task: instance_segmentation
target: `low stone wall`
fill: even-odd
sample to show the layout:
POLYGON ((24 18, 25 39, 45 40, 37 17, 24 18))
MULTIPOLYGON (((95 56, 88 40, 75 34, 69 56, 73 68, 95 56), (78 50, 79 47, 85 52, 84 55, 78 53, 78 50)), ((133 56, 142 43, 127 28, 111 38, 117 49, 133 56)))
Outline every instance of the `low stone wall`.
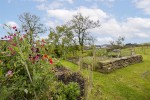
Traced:
POLYGON ((110 60, 112 61, 98 62, 98 66, 96 67, 96 71, 103 72, 104 73, 108 73, 114 71, 114 70, 122 68, 132 64, 139 63, 143 61, 143 59, 141 55, 133 55, 135 56, 124 57, 116 59, 110 60))

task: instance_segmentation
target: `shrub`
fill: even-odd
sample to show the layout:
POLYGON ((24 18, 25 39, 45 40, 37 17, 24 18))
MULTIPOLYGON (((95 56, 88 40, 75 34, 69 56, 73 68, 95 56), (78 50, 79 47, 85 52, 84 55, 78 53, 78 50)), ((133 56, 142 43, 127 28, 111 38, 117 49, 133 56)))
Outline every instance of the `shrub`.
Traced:
POLYGON ((4 37, 8 39, 8 45, 6 48, 6 52, 1 50, 0 59, 0 67, 1 71, 0 78, 0 87, 1 85, 0 91, 1 99, 4 100, 13 100, 11 99, 20 100, 31 100, 35 99, 44 100, 52 98, 60 97, 65 98, 76 98, 74 97, 78 95, 78 86, 73 83, 67 86, 61 83, 57 82, 55 77, 51 69, 57 65, 58 60, 54 58, 47 54, 46 46, 46 42, 43 40, 33 41, 36 43, 32 44, 29 43, 31 43, 28 38, 30 37, 31 32, 29 32, 23 35, 15 28, 11 31, 15 33, 9 33, 8 31, 9 35, 4 37), (58 90, 58 85, 54 85, 56 84, 60 84, 59 88, 58 90), (64 91, 64 89, 66 90, 68 91, 64 91), (64 92, 65 94, 61 93, 64 92), (56 93, 53 92, 56 91, 56 93), (54 94, 54 95, 51 94, 55 93, 54 94))

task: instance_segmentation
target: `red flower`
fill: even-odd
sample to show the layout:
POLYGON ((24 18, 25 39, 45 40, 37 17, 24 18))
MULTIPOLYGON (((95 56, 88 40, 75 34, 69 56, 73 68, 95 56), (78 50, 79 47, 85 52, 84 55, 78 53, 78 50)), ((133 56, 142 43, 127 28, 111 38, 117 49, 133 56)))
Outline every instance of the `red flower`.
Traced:
POLYGON ((48 55, 46 54, 43 56, 46 58, 48 58, 48 55))
POLYGON ((48 58, 48 55, 46 54, 42 56, 42 60, 44 60, 48 58))
POLYGON ((41 42, 46 43, 44 39, 41 40, 43 41, 41 42))
POLYGON ((13 50, 10 46, 9 50, 12 51, 13 50))
POLYGON ((14 46, 18 46, 16 44, 12 44, 14 46))
POLYGON ((24 40, 22 39, 24 38, 20 38, 20 41, 24 40))
POLYGON ((53 61, 51 57, 49 60, 50 65, 51 64, 53 64, 53 61))

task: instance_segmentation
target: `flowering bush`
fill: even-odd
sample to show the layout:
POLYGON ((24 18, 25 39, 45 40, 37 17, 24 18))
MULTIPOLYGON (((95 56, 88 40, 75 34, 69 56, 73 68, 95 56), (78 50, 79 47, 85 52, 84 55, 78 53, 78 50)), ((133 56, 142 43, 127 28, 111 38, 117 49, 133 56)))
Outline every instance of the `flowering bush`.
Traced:
MULTIPOLYGON (((0 84, 1 88, 0 89, 0 94, 2 98, 2 99, 13 100, 31 100, 35 99, 42 100, 58 98, 63 98, 67 99, 67 97, 63 95, 68 95, 68 92, 64 93, 63 92, 63 91, 56 92, 59 86, 55 84, 62 84, 57 81, 52 71, 51 72, 52 67, 55 67, 57 63, 57 60, 48 55, 48 51, 46 49, 46 42, 43 40, 34 41, 30 41, 31 32, 27 32, 27 30, 25 30, 26 34, 21 34, 18 30, 16 26, 13 26, 11 32, 12 33, 8 32, 9 35, 2 38, 3 39, 7 39, 7 43, 6 50, 1 50, 0 55, 0 70, 1 68, 0 84)), ((68 88, 68 91, 75 91, 76 95, 71 96, 70 98, 76 98, 79 94, 79 89, 75 88, 76 89, 72 88, 69 90, 68 88)), ((71 86, 78 87, 78 85, 74 83, 71 86)), ((65 86, 64 85, 60 85, 60 88, 65 86)), ((71 87, 69 83, 68 87, 71 87)))

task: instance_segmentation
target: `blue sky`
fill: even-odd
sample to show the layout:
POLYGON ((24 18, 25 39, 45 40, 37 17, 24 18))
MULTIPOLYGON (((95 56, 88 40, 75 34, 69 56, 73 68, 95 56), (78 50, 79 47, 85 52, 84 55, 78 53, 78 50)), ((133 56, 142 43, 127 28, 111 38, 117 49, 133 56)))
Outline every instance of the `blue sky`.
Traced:
MULTIPOLYGON (((31 12, 29 13, 35 14, 41 18, 41 22, 48 28, 49 27, 55 27, 55 26, 63 24, 71 19, 73 15, 74 15, 79 12, 83 14, 84 16, 88 16, 93 20, 100 20, 101 24, 101 28, 89 30, 91 31, 91 35, 95 37, 97 39, 96 44, 100 44, 109 43, 109 41, 111 41, 115 39, 119 36, 124 36, 125 38, 125 43, 139 43, 150 42, 150 0, 1 0, 0 3, 0 37, 7 35, 3 28, 2 29, 3 24, 7 24, 11 26, 14 25, 20 26, 20 23, 18 19, 18 16, 24 12, 31 12)), ((47 34, 41 34, 42 39, 43 38, 47 38, 47 34)))

